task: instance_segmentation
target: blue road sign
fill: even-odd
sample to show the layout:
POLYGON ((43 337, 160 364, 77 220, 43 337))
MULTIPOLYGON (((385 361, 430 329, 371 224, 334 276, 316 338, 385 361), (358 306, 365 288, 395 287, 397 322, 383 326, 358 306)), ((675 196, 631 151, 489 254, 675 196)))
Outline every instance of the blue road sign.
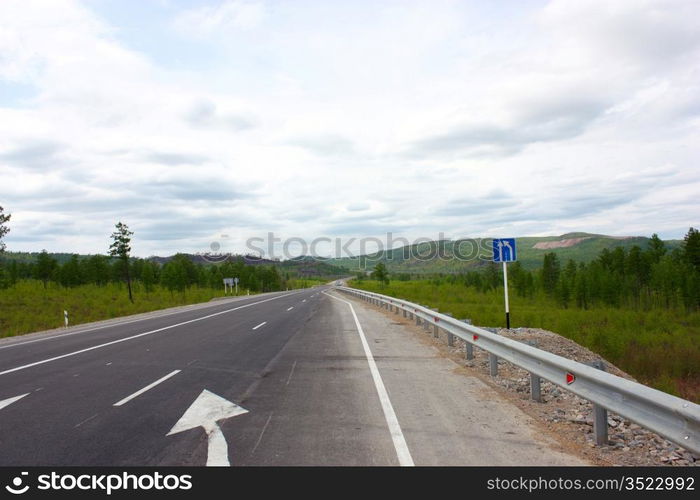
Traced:
POLYGON ((513 262, 517 260, 515 238, 502 238, 500 239, 493 239, 493 262, 513 262))

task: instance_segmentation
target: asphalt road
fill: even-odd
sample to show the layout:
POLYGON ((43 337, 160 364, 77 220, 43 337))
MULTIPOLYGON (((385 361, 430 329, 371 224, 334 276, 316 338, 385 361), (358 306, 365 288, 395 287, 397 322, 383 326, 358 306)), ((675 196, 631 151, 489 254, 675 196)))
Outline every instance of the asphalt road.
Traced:
POLYGON ((579 464, 575 458, 551 450, 519 416, 507 415, 512 410, 493 399, 486 387, 455 374, 422 343, 404 340, 406 332, 381 314, 331 292, 327 287, 241 298, 39 335, 3 340, 0 349, 0 466, 63 465, 273 465, 550 464, 579 464))

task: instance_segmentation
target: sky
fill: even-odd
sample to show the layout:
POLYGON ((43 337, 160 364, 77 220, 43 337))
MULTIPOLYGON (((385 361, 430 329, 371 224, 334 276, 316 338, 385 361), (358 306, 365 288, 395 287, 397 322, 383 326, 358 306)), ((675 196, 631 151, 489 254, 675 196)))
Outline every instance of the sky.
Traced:
POLYGON ((659 234, 663 238, 682 238, 690 226, 700 226, 700 3, 696 0, 411 1, 153 0, 0 0, 0 206, 12 215, 6 250, 106 253, 115 223, 122 220, 133 232, 133 255, 169 255, 176 252, 247 252, 252 238, 267 239, 270 232, 282 243, 327 238, 335 243, 316 252, 333 254, 335 244, 365 237, 419 239, 553 235, 582 231, 622 236, 659 234))

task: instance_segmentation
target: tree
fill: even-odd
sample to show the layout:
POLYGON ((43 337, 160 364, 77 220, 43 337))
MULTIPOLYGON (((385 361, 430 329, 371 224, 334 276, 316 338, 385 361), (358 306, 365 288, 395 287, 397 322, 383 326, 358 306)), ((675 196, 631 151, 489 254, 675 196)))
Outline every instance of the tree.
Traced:
POLYGON ((3 237, 11 230, 6 225, 10 220, 11 214, 4 215, 4 210, 2 206, 0 206, 0 254, 5 250, 5 245, 2 241, 3 237))
POLYGON ((132 294, 131 281, 129 269, 129 255, 131 250, 130 243, 133 232, 129 230, 127 225, 119 221, 116 225, 116 230, 111 236, 113 241, 109 249, 109 253, 111 256, 119 258, 124 263, 125 276, 127 283, 129 299, 132 303, 134 303, 132 294))
POLYGON ((83 281, 80 270, 80 264, 78 259, 78 255, 74 254, 69 261, 65 262, 61 267, 58 274, 59 281, 63 287, 72 287, 80 285, 83 281))
POLYGON ((144 286, 146 293, 150 293, 153 289, 154 285, 157 280, 158 268, 156 263, 151 261, 146 261, 143 266, 141 273, 141 280, 144 286))
POLYGON ((683 254, 686 261, 693 266, 696 270, 700 271, 700 231, 691 227, 684 238, 683 249, 683 254))
POLYGON ((373 272, 371 273, 371 277, 376 280, 385 285, 389 283, 389 277, 387 269, 384 263, 380 262, 375 265, 373 272))
POLYGON ((35 278, 42 281, 45 289, 47 288, 47 283, 51 278, 58 265, 56 260, 49 256, 46 250, 42 250, 37 259, 37 262, 34 271, 35 278))
POLYGON ((171 291, 171 295, 176 290, 184 293, 187 287, 187 273, 183 265, 183 261, 180 259, 173 259, 164 265, 161 274, 161 282, 167 289, 171 291))
POLYGON ((542 283, 544 290, 547 294, 552 295, 555 293, 557 284, 559 280, 560 270, 560 264, 557 255, 551 252, 544 255, 543 267, 541 272, 542 278, 542 283))
POLYGON ((650 255, 652 263, 658 262, 661 258, 665 254, 667 250, 663 241, 659 237, 655 232, 651 237, 648 243, 648 248, 647 252, 649 256, 650 255))

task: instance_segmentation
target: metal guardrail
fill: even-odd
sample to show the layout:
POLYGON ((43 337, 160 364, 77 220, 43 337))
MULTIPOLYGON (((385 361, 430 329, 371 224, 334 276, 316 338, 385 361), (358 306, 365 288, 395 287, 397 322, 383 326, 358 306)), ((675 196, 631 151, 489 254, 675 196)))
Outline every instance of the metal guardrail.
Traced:
POLYGON ((562 357, 468 324, 424 306, 384 295, 336 285, 335 289, 397 312, 403 311, 404 317, 415 318, 417 323, 423 322, 424 326, 432 325, 436 336, 440 328, 447 333, 448 343, 452 344, 452 334, 465 341, 467 359, 471 359, 474 346, 489 352, 491 375, 497 374, 497 359, 501 358, 529 372, 531 376, 531 391, 533 399, 540 400, 540 377, 593 403, 596 416, 594 421, 596 437, 599 444, 607 442, 607 410, 627 418, 633 422, 666 438, 696 455, 700 455, 700 405, 566 358, 562 357))

